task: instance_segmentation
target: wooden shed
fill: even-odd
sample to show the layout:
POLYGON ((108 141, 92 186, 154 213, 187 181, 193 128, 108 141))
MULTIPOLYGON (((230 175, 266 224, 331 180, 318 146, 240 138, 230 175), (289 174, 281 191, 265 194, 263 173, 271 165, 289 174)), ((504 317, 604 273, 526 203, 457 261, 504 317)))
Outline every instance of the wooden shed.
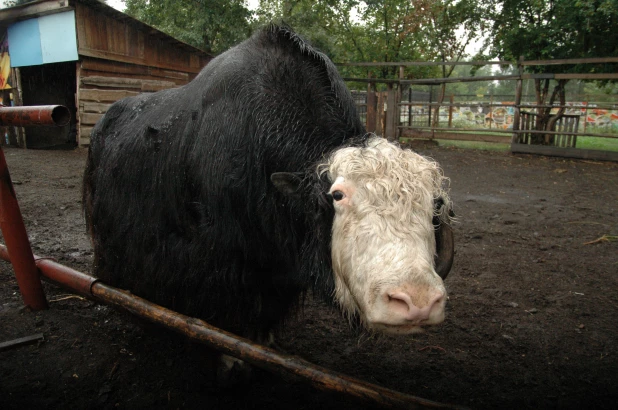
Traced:
POLYGON ((169 36, 97 0, 40 0, 22 5, 0 10, 0 36, 4 36, 4 47, 8 46, 11 64, 9 83, 13 105, 44 105, 59 104, 67 106, 72 113, 71 123, 60 129, 25 127, 25 135, 17 138, 19 146, 39 148, 67 145, 89 145, 91 129, 113 102, 125 97, 179 86, 191 81, 212 58, 209 54, 169 36))

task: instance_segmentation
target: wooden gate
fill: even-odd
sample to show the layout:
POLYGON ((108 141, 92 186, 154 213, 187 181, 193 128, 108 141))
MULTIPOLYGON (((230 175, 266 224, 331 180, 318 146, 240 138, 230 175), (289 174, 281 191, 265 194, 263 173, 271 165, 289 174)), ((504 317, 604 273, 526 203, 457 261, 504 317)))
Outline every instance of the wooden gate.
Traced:
MULTIPOLYGON (((572 148, 576 147, 577 136, 573 134, 578 132, 580 116, 578 115, 563 115, 557 122, 553 131, 557 132, 556 134, 552 134, 550 137, 547 145, 559 147, 572 148), (560 134, 560 132, 564 132, 567 134, 560 134)), ((532 130, 536 130, 536 123, 538 119, 538 114, 530 112, 522 111, 520 113, 520 123, 519 130, 523 131, 519 135, 518 143, 523 144, 531 144, 532 142, 533 133, 524 131, 532 130)))

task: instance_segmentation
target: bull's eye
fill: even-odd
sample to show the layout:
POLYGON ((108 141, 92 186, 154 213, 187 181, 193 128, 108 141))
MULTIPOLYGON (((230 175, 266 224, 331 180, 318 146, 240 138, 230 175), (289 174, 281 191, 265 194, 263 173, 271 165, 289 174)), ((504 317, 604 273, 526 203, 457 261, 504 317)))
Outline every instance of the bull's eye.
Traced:
POLYGON ((345 194, 341 191, 337 190, 333 192, 332 191, 332 196, 335 201, 339 201, 345 198, 345 194))

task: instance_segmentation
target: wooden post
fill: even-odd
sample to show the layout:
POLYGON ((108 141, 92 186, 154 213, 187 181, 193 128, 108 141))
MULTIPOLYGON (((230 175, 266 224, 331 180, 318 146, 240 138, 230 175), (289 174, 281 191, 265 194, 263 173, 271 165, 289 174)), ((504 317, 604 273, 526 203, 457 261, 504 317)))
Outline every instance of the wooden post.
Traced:
MULTIPOLYGON (((375 82, 369 82, 367 88, 367 105, 366 128, 366 132, 376 133, 376 128, 377 117, 376 113, 377 105, 376 86, 375 82)), ((371 73, 370 71, 367 78, 371 79, 371 73)))
POLYGON ((381 136, 383 129, 383 119, 384 115, 383 108, 383 92, 379 91, 375 91, 375 108, 376 106, 375 113, 375 134, 381 136))
POLYGON ((587 130, 588 108, 589 103, 587 100, 585 104, 584 119, 584 128, 583 132, 585 135, 587 130))
POLYGON ((82 65, 81 61, 76 61, 76 84, 75 103, 76 111, 75 109, 76 133, 76 142, 78 147, 82 147, 82 132, 80 118, 80 113, 81 109, 80 104, 80 89, 81 71, 82 65))
MULTIPOLYGON (((15 83, 11 92, 14 106, 23 106, 22 90, 21 77, 19 68, 11 68, 12 76, 15 83)), ((17 145, 22 148, 27 148, 27 145, 25 131, 23 127, 15 127, 15 132, 17 136, 17 145)))
POLYGON ((444 96, 445 90, 445 83, 440 83, 439 86, 439 92, 437 100, 437 104, 433 115, 434 119, 431 126, 432 126, 432 139, 435 134, 436 127, 437 129, 439 125, 439 113, 444 96))
POLYGON ((490 118, 489 121, 489 129, 493 128, 492 127, 492 123, 496 122, 494 120, 493 101, 493 91, 490 90, 490 94, 489 111, 490 118))
POLYGON ((393 141, 397 139, 398 112, 397 101, 396 94, 397 96, 397 91, 390 82, 387 86, 387 90, 388 88, 386 103, 385 134, 384 136, 390 141, 393 141))
MULTIPOLYGON (((408 105, 407 110, 408 108, 408 124, 406 125, 411 126, 412 124, 412 105, 408 105)), ((408 87, 408 103, 412 104, 412 90, 411 85, 409 89, 408 87)))
POLYGON ((394 125, 395 127, 395 137, 398 142, 401 136, 401 130, 398 125, 402 125, 401 123, 401 112, 402 108, 400 104, 401 104, 403 97, 403 88, 401 80, 405 79, 405 66, 399 66, 399 81, 397 85, 395 106, 396 108, 396 121, 394 125))
POLYGON ((522 88, 523 82, 522 78, 523 72, 523 68, 522 64, 523 60, 523 55, 519 59, 517 66, 518 66, 518 74, 519 76, 516 83, 516 92, 514 106, 514 113, 512 130, 513 130, 512 138, 511 143, 515 144, 519 142, 519 135, 518 131, 520 130, 520 110, 522 95, 522 88))
POLYGON ((429 97, 428 114, 428 126, 431 127, 432 125, 432 99, 433 89, 433 85, 430 85, 429 97))
POLYGON ((451 94, 449 100, 450 104, 449 108, 448 121, 448 128, 452 128, 453 107, 454 99, 454 94, 451 94))

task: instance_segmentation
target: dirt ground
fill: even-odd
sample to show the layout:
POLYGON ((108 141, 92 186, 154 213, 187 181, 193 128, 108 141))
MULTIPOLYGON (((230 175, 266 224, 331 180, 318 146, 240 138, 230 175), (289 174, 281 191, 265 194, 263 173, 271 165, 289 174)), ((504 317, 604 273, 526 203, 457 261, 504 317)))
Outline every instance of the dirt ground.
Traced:
MULTIPOLYGON (((279 338, 280 347, 309 361, 399 391, 429 399, 481 409, 509 408, 614 409, 618 402, 618 242, 588 243, 608 234, 618 235, 618 164, 512 155, 506 153, 425 147, 418 151, 438 159, 451 179, 452 196, 459 221, 455 226, 456 262, 446 282, 449 294, 445 324, 419 335, 402 337, 374 337, 352 331, 339 313, 320 302, 309 300, 303 314, 291 322, 279 338)), ((44 341, 0 352, 0 409, 54 408, 114 408, 313 409, 355 409, 360 407, 347 397, 319 392, 310 387, 256 369, 253 383, 226 389, 217 387, 203 349, 155 326, 140 326, 128 316, 103 305, 73 296, 70 292, 50 284, 45 285, 51 309, 35 313, 24 310, 10 264, 0 261, 0 343, 42 332, 44 341)), ((84 272, 91 272, 92 253, 81 212, 80 182, 87 151, 33 151, 8 148, 5 153, 34 252, 84 272)))

